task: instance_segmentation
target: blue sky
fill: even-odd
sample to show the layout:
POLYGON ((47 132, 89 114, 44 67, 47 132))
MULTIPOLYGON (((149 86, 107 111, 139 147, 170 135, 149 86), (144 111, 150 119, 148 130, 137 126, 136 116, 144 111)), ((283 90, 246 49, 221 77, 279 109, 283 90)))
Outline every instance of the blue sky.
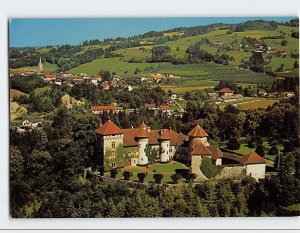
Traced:
POLYGON ((10 47, 38 46, 72 44, 78 44, 84 40, 94 39, 115 38, 120 36, 125 37, 141 34, 153 30, 160 31, 170 29, 181 26, 190 26, 205 25, 215 23, 237 23, 249 20, 261 19, 268 20, 272 20, 280 22, 286 22, 295 17, 213 17, 207 18, 204 18, 78 18, 70 19, 72 18, 24 19, 11 19, 9 25, 9 37, 10 47))

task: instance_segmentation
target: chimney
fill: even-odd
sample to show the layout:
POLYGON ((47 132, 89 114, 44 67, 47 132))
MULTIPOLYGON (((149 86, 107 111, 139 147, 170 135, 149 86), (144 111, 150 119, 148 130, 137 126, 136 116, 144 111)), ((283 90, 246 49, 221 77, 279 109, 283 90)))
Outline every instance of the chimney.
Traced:
POLYGON ((171 132, 171 127, 169 127, 169 132, 171 132))
POLYGON ((147 126, 147 132, 150 132, 151 130, 149 126, 147 126))
POLYGON ((131 125, 131 129, 133 129, 133 125, 131 125))

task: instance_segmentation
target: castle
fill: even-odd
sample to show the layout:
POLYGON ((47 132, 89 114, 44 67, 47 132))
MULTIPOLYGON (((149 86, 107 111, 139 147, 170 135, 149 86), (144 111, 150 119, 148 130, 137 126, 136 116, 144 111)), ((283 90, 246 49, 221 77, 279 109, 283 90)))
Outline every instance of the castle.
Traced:
POLYGON ((188 136, 180 134, 171 129, 165 129, 153 130, 143 122, 138 128, 121 129, 110 120, 108 120, 96 130, 98 150, 100 161, 100 165, 107 169, 118 167, 133 166, 145 166, 149 163, 149 159, 163 163, 167 163, 171 160, 176 160, 185 161, 190 167, 192 172, 196 174, 199 179, 207 179, 200 169, 203 158, 209 158, 214 165, 223 165, 223 169, 220 176, 227 178, 233 177, 235 173, 244 173, 257 179, 265 177, 265 160, 254 152, 241 156, 237 156, 222 151, 218 148, 211 147, 208 142, 208 135, 198 123, 188 134, 188 136))

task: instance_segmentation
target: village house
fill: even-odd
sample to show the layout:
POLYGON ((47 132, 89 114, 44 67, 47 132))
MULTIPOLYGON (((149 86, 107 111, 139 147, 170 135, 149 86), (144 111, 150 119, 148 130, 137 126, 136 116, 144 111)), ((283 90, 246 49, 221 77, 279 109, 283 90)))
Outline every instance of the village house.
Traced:
POLYGON ((222 40, 211 40, 210 42, 211 44, 220 46, 224 45, 224 41, 222 40))
POLYGON ((234 94, 232 95, 224 95, 220 97, 223 102, 225 103, 238 101, 243 99, 243 95, 239 94, 234 94))
POLYGON ((169 89, 168 94, 169 98, 174 100, 175 99, 177 98, 177 93, 176 93, 169 89))
POLYGON ((295 96, 295 93, 293 92, 283 92, 282 95, 284 98, 290 98, 295 96))
POLYGON ((222 89, 218 91, 219 98, 220 97, 227 95, 233 95, 234 93, 234 91, 229 88, 222 88, 222 89))
POLYGON ((102 114, 106 112, 106 113, 110 112, 113 113, 117 113, 123 111, 123 108, 122 107, 110 106, 91 106, 90 108, 93 113, 96 114, 102 114))
POLYGON ((244 97, 240 94, 234 94, 234 91, 229 88, 222 88, 222 89, 218 91, 219 97, 221 101, 226 103, 228 102, 232 102, 236 101, 244 99, 242 98, 244 97))
POLYGON ((287 54, 287 50, 283 49, 277 49, 276 52, 276 56, 283 57, 281 56, 286 56, 287 54))

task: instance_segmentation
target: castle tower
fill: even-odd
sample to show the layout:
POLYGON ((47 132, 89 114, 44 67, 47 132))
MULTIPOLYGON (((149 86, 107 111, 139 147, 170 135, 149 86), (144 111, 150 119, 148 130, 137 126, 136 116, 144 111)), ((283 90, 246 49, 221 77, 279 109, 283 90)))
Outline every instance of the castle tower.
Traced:
POLYGON ((42 64, 41 56, 38 64, 38 66, 39 72, 42 73, 44 71, 43 66, 43 62, 42 64))
POLYGON ((170 158, 169 154, 170 146, 170 137, 169 130, 164 129, 159 132, 160 135, 158 140, 160 144, 160 162, 165 163, 169 162, 170 158))
POLYGON ((146 148, 149 143, 149 137, 147 131, 145 129, 141 128, 137 133, 135 137, 135 139, 138 143, 138 165, 147 165, 148 163, 148 158, 146 154, 146 148))
POLYGON ((207 147, 210 144, 207 141, 208 134, 206 133, 202 127, 198 124, 188 133, 189 139, 189 151, 191 151, 196 148, 195 147, 201 143, 207 147))
POLYGON ((125 166, 123 165, 125 164, 117 164, 116 161, 116 149, 118 145, 123 145, 124 134, 122 130, 109 119, 94 132, 97 134, 97 140, 99 157, 98 157, 100 161, 99 162, 100 167, 104 167, 105 165, 111 167, 125 166))

